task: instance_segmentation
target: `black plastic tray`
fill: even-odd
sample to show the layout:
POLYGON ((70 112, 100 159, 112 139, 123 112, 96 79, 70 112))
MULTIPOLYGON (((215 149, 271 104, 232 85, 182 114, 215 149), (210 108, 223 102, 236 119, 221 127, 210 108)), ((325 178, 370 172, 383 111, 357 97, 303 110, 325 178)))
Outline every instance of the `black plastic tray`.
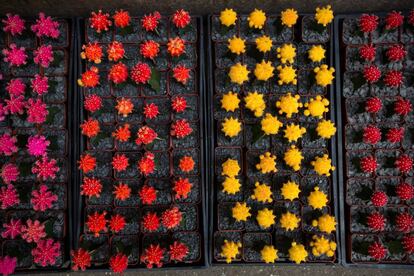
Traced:
MULTIPOLYGON (((198 25, 197 41, 198 69, 197 77, 198 81, 200 106, 199 107, 199 123, 200 131, 199 135, 200 155, 200 174, 201 180, 200 184, 201 194, 201 201, 197 204, 199 212, 198 214, 199 224, 198 232, 201 238, 200 245, 200 258, 197 262, 191 263, 185 263, 169 264, 160 268, 153 269, 154 271, 184 269, 199 269, 208 267, 208 243, 207 220, 208 216, 207 201, 207 176, 206 172, 207 158, 207 145, 208 139, 206 139, 207 132, 207 128, 205 124, 206 116, 206 99, 204 57, 204 38, 203 17, 192 14, 192 18, 196 18, 198 25)), ((80 194, 80 187, 82 179, 82 172, 76 169, 74 190, 77 196, 74 203, 75 207, 74 218, 75 223, 74 230, 74 248, 79 248, 79 239, 83 229, 83 220, 85 213, 85 204, 84 200, 80 194)), ((81 154, 86 148, 86 138, 80 132, 79 127, 86 115, 83 105, 83 92, 81 87, 77 83, 75 84, 76 94, 78 98, 76 102, 77 119, 75 123, 76 135, 76 143, 75 157, 78 161, 81 154)), ((86 63, 80 59, 81 48, 85 41, 85 18, 77 18, 76 28, 78 33, 77 48, 75 59, 78 60, 77 67, 78 77, 83 71, 86 63)), ((145 265, 138 262, 138 265, 128 265, 128 271, 137 271, 148 270, 145 265)), ((94 266, 86 269, 90 271, 109 271, 109 266, 106 264, 98 267, 94 266)))
MULTIPOLYGON (((344 45, 342 41, 342 24, 344 19, 359 17, 363 13, 358 13, 354 14, 350 14, 336 15, 334 20, 335 52, 336 87, 336 104, 337 128, 338 136, 337 134, 338 166, 339 170, 337 175, 339 188, 339 202, 340 220, 339 220, 341 244, 341 262, 344 267, 356 267, 388 269, 392 268, 405 269, 412 269, 414 264, 392 263, 353 263, 348 256, 349 251, 348 236, 349 222, 347 218, 349 212, 346 205, 346 197, 345 184, 346 180, 345 171, 345 158, 344 154, 346 153, 344 141, 344 132, 343 127, 346 121, 345 114, 344 98, 342 95, 342 88, 343 74, 345 67, 343 60, 345 56, 343 49, 344 45)), ((374 13, 379 16, 385 16, 386 12, 374 13)))
MULTIPOLYGON (((210 264, 214 266, 246 266, 263 265, 270 266, 275 265, 294 266, 297 264, 287 261, 277 261, 273 264, 266 264, 262 262, 257 262, 235 261, 230 264, 223 262, 219 262, 214 259, 214 234, 217 229, 217 206, 216 195, 217 183, 215 183, 215 163, 214 159, 216 146, 215 139, 215 133, 216 129, 214 115, 214 73, 215 65, 213 44, 212 37, 212 15, 208 15, 207 20, 208 36, 206 36, 208 48, 208 55, 206 60, 207 64, 207 91, 208 95, 207 100, 208 111, 209 155, 210 160, 208 162, 210 166, 208 173, 208 180, 209 208, 210 212, 209 217, 209 233, 210 245, 209 254, 210 264)), ((316 262, 318 261, 307 262, 300 264, 305 266, 326 265, 339 265, 341 261, 342 257, 340 234, 339 225, 339 205, 337 175, 338 170, 341 168, 338 164, 337 145, 336 134, 328 142, 327 148, 329 148, 330 157, 332 161, 332 165, 337 168, 331 174, 331 206, 331 215, 334 214, 337 222, 336 229, 334 234, 337 245, 336 256, 333 262, 316 262)), ((334 83, 329 86, 327 95, 330 101, 329 114, 330 119, 338 126, 335 110, 336 103, 334 83)), ((334 31, 333 22, 329 25, 330 39, 324 44, 330 46, 327 50, 328 60, 327 64, 331 67, 334 66, 334 31)), ((299 14, 298 23, 294 28, 294 33, 301 32, 300 27, 303 16, 308 16, 313 14, 305 13, 299 14)), ((275 17, 279 14, 266 14, 270 17, 275 17)), ((340 73, 335 72, 336 79, 340 73)), ((276 55, 274 49, 271 55, 276 55)))

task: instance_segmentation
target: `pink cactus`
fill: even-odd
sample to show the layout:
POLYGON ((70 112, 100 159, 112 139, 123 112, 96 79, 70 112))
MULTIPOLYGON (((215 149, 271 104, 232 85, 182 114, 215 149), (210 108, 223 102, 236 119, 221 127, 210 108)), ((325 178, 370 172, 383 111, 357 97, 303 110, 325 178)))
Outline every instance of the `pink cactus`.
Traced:
POLYGON ((10 95, 11 96, 17 96, 24 95, 26 86, 22 80, 18 78, 14 79, 11 79, 8 84, 6 88, 6 89, 10 95))
POLYGON ((34 61, 36 64, 40 64, 41 66, 45 68, 49 67, 49 65, 54 59, 52 47, 51 45, 41 45, 43 46, 39 46, 35 51, 34 49, 34 61))
POLYGON ((2 53, 5 57, 4 56, 4 61, 9 63, 12 66, 20 66, 26 64, 27 60, 27 55, 25 52, 25 48, 23 47, 18 48, 15 43, 13 43, 9 45, 10 49, 3 49, 2 53))
POLYGON ((17 14, 15 15, 9 13, 5 15, 7 16, 7 18, 2 20, 2 21, 4 24, 3 30, 10 33, 14 36, 17 34, 21 35, 23 31, 25 28, 25 20, 24 20, 18 15, 17 14))
POLYGON ((37 36, 40 37, 44 36, 48 37, 57 38, 60 34, 59 28, 59 24, 57 21, 53 21, 53 19, 49 16, 45 17, 47 16, 43 13, 41 11, 39 14, 39 19, 37 19, 35 24, 31 26, 31 30, 36 33, 37 36))
POLYGON ((7 209, 7 208, 15 205, 20 203, 20 201, 16 190, 13 185, 9 184, 9 185, 1 187, 0 190, 0 195, 1 209, 7 209))
POLYGON ((34 136, 29 136, 27 146, 29 154, 35 156, 42 156, 46 154, 47 147, 50 145, 50 141, 49 141, 42 135, 38 135, 34 136))
POLYGON ((35 92, 40 96, 48 92, 49 85, 48 84, 48 79, 46 76, 42 76, 38 74, 36 74, 34 79, 31 80, 31 86, 34 92, 35 92))
POLYGON ((42 239, 46 237, 45 227, 45 223, 41 223, 37 220, 33 221, 29 218, 26 222, 26 224, 21 227, 22 234, 21 234, 23 239, 30 243, 32 242, 37 243, 42 239))
POLYGON ((36 173, 38 178, 39 178, 45 181, 49 178, 54 179, 55 179, 56 175, 56 172, 60 171, 56 164, 58 162, 54 159, 50 159, 46 156, 43 156, 41 159, 37 160, 32 168, 32 173, 36 173))
POLYGON ((52 207, 52 204, 58 199, 57 195, 54 194, 50 191, 48 191, 48 187, 45 185, 41 185, 39 189, 40 190, 36 190, 32 191, 32 197, 31 202, 35 211, 44 211, 52 207))
POLYGON ((14 239, 18 236, 21 235, 22 231, 21 233, 22 224, 20 219, 13 219, 13 218, 8 222, 10 223, 4 223, 3 226, 4 229, 2 233, 1 234, 2 237, 6 239, 11 238, 9 239, 14 239))
POLYGON ((60 256, 60 247, 61 247, 59 242, 56 242, 52 239, 45 239, 47 240, 42 240, 38 242, 36 247, 32 250, 32 255, 36 264, 38 264, 42 266, 53 265, 56 263, 56 259, 60 256))
POLYGON ((14 273, 16 266, 17 261, 16 257, 3 256, 5 257, 0 257, 0 274, 4 275, 2 276, 7 276, 14 273))
POLYGON ((39 99, 33 100, 35 99, 29 99, 26 106, 27 110, 28 117, 27 118, 27 122, 40 124, 45 122, 48 114, 48 112, 46 104, 42 102, 42 100, 38 98, 39 99))
POLYGON ((15 136, 11 136, 9 133, 5 133, 2 135, 0 135, 0 154, 5 154, 3 155, 9 156, 16 152, 17 152, 18 149, 16 145, 14 144, 17 142, 17 138, 15 136))
POLYGON ((15 97, 16 96, 11 96, 10 99, 7 99, 5 100, 6 104, 5 109, 7 113, 14 114, 23 114, 24 110, 24 108, 26 105, 25 101, 23 96, 19 96, 15 97))
POLYGON ((5 120, 5 115, 6 117, 7 111, 6 106, 2 103, 0 101, 0 122, 1 122, 5 120))
POLYGON ((7 163, 2 166, 1 173, 1 177, 4 183, 9 184, 16 181, 20 174, 20 173, 17 166, 15 164, 11 163, 7 163))

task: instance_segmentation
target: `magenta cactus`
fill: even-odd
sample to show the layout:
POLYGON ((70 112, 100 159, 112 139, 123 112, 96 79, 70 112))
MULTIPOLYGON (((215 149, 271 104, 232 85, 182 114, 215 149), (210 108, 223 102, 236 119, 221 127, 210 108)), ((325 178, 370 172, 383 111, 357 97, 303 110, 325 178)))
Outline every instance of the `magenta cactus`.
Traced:
POLYGON ((6 102, 6 106, 5 108, 7 113, 14 114, 23 114, 25 105, 26 105, 25 101, 23 96, 19 96, 15 97, 16 96, 11 96, 10 99, 6 99, 5 102, 6 102))
POLYGON ((15 205, 20 203, 20 201, 16 190, 13 185, 9 184, 9 185, 1 187, 0 190, 0 195, 1 209, 7 209, 7 208, 15 205))
POLYGON ((42 266, 53 265, 56 263, 56 259, 60 256, 60 243, 56 242, 52 239, 47 239, 45 240, 40 240, 37 244, 37 246, 33 249, 32 250, 32 254, 35 263, 40 265, 42 266))
POLYGON ((7 276, 13 274, 15 270, 17 261, 16 257, 3 256, 5 257, 0 257, 0 274, 4 275, 2 276, 7 276))
POLYGON ((31 30, 36 33, 37 36, 40 37, 44 36, 53 38, 57 38, 60 34, 59 28, 59 24, 57 21, 53 21, 53 20, 50 16, 46 16, 44 13, 40 12, 39 15, 39 19, 37 19, 35 24, 31 26, 31 30))
POLYGON ((29 99, 26 106, 27 110, 28 117, 27 118, 27 122, 40 124, 45 122, 48 114, 48 112, 46 104, 42 102, 42 100, 38 98, 39 99, 29 99))
POLYGON ((11 96, 17 96, 24 95, 26 87, 26 86, 23 81, 19 78, 15 78, 17 79, 11 79, 8 84, 6 88, 6 89, 10 95, 11 96))
POLYGON ((17 138, 15 136, 11 136, 9 133, 5 133, 1 135, 0 136, 0 154, 5 154, 3 155, 9 156, 16 152, 17 152, 18 149, 16 145, 14 144, 17 142, 17 138))
POLYGON ((49 141, 42 135, 38 135, 34 136, 29 136, 27 146, 29 154, 35 156, 42 156, 46 154, 47 147, 50 145, 50 141, 49 141))
POLYGON ((36 211, 44 211, 52 207, 52 204, 58 199, 57 196, 50 191, 48 191, 48 187, 45 185, 41 185, 39 189, 40 190, 36 190, 32 191, 32 195, 31 204, 33 205, 33 209, 36 211))
POLYGON ((22 228, 22 224, 20 219, 13 219, 13 218, 8 222, 10 223, 4 223, 3 226, 4 229, 2 233, 1 234, 2 237, 6 239, 11 238, 9 239, 14 239, 22 233, 21 228, 22 228))
POLYGON ((1 173, 1 177, 4 183, 9 184, 16 181, 20 174, 20 173, 17 166, 15 164, 11 163, 7 163, 2 166, 1 173))
POLYGON ((37 175, 37 177, 45 181, 49 178, 54 179, 56 176, 56 172, 60 171, 56 164, 58 162, 54 159, 49 159, 45 154, 41 159, 37 160, 32 168, 32 173, 38 174, 37 175))
POLYGON ((2 53, 5 57, 4 56, 4 61, 7 62, 12 66, 20 66, 26 64, 27 60, 27 55, 25 52, 25 48, 23 47, 18 48, 13 42, 11 45, 10 43, 9 49, 3 49, 2 53))
POLYGON ((5 120, 5 115, 6 117, 7 111, 6 106, 2 103, 0 101, 0 122, 1 122, 5 120))
POLYGON ((10 13, 8 13, 6 14, 7 18, 2 20, 2 21, 4 24, 3 30, 6 32, 8 32, 12 35, 15 36, 16 34, 21 35, 23 31, 25 28, 25 20, 23 19, 18 15, 14 15, 10 13))
POLYGON ((34 51, 34 62, 45 68, 49 67, 49 65, 54 59, 52 47, 51 45, 41 45, 35 50, 34 51))
POLYGON ((26 222, 26 225, 23 225, 21 229, 22 233, 22 235, 21 233, 23 239, 30 243, 32 242, 36 243, 40 241, 42 239, 46 237, 45 226, 45 224, 37 220, 33 221, 29 218, 26 222))
POLYGON ((34 79, 31 80, 31 86, 34 92, 35 92, 40 96, 48 92, 49 85, 48 84, 48 79, 46 76, 42 76, 38 74, 36 74, 34 79))

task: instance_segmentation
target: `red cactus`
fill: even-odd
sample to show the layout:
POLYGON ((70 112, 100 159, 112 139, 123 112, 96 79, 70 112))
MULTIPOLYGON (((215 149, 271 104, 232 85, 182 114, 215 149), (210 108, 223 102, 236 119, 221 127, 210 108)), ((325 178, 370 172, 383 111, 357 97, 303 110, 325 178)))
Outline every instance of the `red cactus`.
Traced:
POLYGON ((155 169, 154 154, 150 152, 146 152, 143 157, 139 160, 138 164, 138 168, 141 173, 145 176, 147 176, 152 173, 153 173, 155 169))
POLYGON ((407 20, 408 24, 411 24, 409 25, 414 26, 414 9, 412 9, 409 13, 408 17, 407 15, 407 20))
POLYGON ((113 168, 116 172, 125 171, 126 169, 129 165, 129 160, 126 156, 125 154, 117 154, 113 157, 112 162, 112 166, 113 168))
POLYGON ((131 188, 126 184, 122 183, 120 183, 116 186, 114 186, 114 190, 113 194, 115 195, 115 199, 122 201, 127 200, 130 196, 131 192, 131 188))
POLYGON ((174 184, 173 189, 176 194, 175 197, 177 199, 186 199, 191 191, 193 184, 191 183, 190 182, 188 178, 181 178, 180 176, 180 178, 174 181, 174 184))
POLYGON ((78 167, 83 173, 87 173, 94 170, 96 166, 96 158, 88 154, 85 154, 80 157, 80 161, 78 161, 79 167, 78 167))
POLYGON ((52 239, 44 239, 46 240, 41 240, 37 243, 36 247, 32 249, 32 255, 35 263, 41 266, 45 267, 49 265, 55 265, 57 259, 61 254, 61 246, 59 242, 57 240, 56 242, 52 239))
POLYGON ((161 217, 162 223, 167 229, 172 229, 178 226, 180 223, 182 219, 182 214, 179 210, 178 207, 173 207, 169 209, 164 211, 161 217))
POLYGON ((139 192, 139 196, 141 200, 142 204, 152 204, 157 198, 157 192, 155 188, 151 186, 146 185, 145 184, 139 192))
POLYGON ((88 96, 87 95, 84 101, 84 108, 88 111, 92 113, 93 113, 101 109, 102 107, 102 98, 99 96, 95 94, 92 94, 88 96))
POLYGON ((157 117, 160 114, 158 106, 154 103, 148 103, 150 104, 146 104, 143 109, 143 113, 145 117, 145 118, 149 119, 153 119, 157 117))
POLYGON ((20 201, 16 190, 13 185, 9 184, 6 186, 4 186, 0 188, 0 195, 1 209, 3 209, 3 210, 20 203, 20 201))
POLYGON ((363 73, 365 80, 370 83, 374 83, 376 82, 380 79, 381 75, 381 71, 377 66, 373 65, 368 65, 370 66, 365 67, 363 73))
POLYGON ((99 83, 100 76, 99 75, 99 71, 97 67, 92 66, 91 68, 83 73, 82 74, 80 79, 78 79, 78 83, 80 86, 88 88, 92 88, 96 87, 99 83))
POLYGON ((388 72, 387 72, 384 77, 384 82, 387 86, 394 87, 399 87, 403 82, 403 75, 401 71, 392 70, 388 72))
POLYGON ((116 131, 112 133, 112 136, 117 140, 121 142, 125 142, 129 140, 131 134, 129 129, 130 125, 129 124, 125 124, 117 129, 116 131))
POLYGON ((386 221, 385 217, 380 213, 376 212, 375 213, 369 214, 367 218, 367 224, 371 229, 376 231, 380 231, 384 230, 386 221))
POLYGON ((95 137, 99 132, 100 131, 100 127, 99 122, 95 119, 89 118, 89 119, 84 121, 81 125, 82 134, 87 136, 89 138, 95 137))
POLYGON ((385 19, 386 24, 385 27, 386 30, 391 30, 397 28, 403 24, 404 16, 400 13, 402 12, 393 11, 389 13, 388 13, 385 19))
POLYGON ((109 263, 111 269, 114 273, 121 274, 127 269, 128 263, 128 258, 125 254, 121 253, 117 253, 115 256, 111 256, 109 263))
POLYGON ((19 96, 24 95, 26 87, 25 83, 19 78, 14 78, 16 79, 11 79, 8 83, 6 87, 7 92, 12 96, 19 96))
POLYGON ((57 195, 53 194, 50 190, 49 192, 47 185, 41 185, 38 190, 36 190, 32 191, 32 195, 31 202, 34 211, 42 211, 42 212, 52 207, 52 204, 58 199, 57 195))
POLYGON ((33 90, 35 92, 40 96, 47 93, 49 88, 48 81, 48 77, 39 75, 40 74, 36 74, 34 79, 31 80, 31 87, 33 90))
POLYGON ((407 53, 403 45, 400 45, 399 44, 389 47, 386 53, 386 55, 389 61, 398 61, 404 59, 407 53))
POLYGON ((414 253, 414 235, 407 235, 405 236, 404 236, 401 242, 406 253, 410 254, 414 253))
POLYGON ((407 233, 412 232, 410 231, 414 229, 414 219, 412 215, 406 212, 407 213, 401 213, 397 214, 395 222, 396 222, 396 224, 397 230, 402 232, 407 233))
POLYGON ((171 246, 170 244, 169 252, 171 261, 183 261, 183 259, 187 256, 189 252, 189 248, 185 244, 181 242, 175 241, 171 246))
POLYGON ((18 236, 21 235, 22 231, 21 233, 22 224, 20 219, 13 219, 13 218, 7 223, 3 223, 3 232, 1 233, 1 237, 3 237, 5 239, 14 239, 18 236))
POLYGON ((4 109, 5 113, 18 114, 23 114, 26 103, 24 102, 24 98, 23 96, 19 96, 15 97, 16 96, 11 96, 10 99, 6 99, 5 101, 6 105, 4 109))
POLYGON ((147 126, 141 126, 137 133, 137 137, 135 141, 137 145, 141 145, 142 144, 146 145, 151 144, 156 138, 157 140, 158 134, 153 129, 147 126))
POLYGON ((150 80, 151 76, 151 69, 149 65, 145 63, 139 62, 132 68, 131 73, 131 78, 135 83, 140 84, 144 84, 148 82, 150 80))
POLYGON ((360 16, 359 21, 359 26, 361 31, 365 33, 369 33, 375 31, 378 25, 378 16, 374 15, 366 14, 364 14, 360 16))
POLYGON ((7 163, 2 166, 0 175, 2 179, 5 184, 11 184, 11 182, 15 182, 18 178, 20 174, 18 167, 14 164, 12 163, 7 163))
POLYGON ((57 21, 53 21, 51 17, 50 16, 46 16, 44 13, 40 12, 39 15, 39 19, 37 19, 35 24, 31 26, 31 30, 36 33, 37 37, 42 37, 42 36, 54 38, 57 39, 60 34, 59 28, 59 24, 57 21))
POLYGON ((102 212, 104 213, 99 214, 98 212, 88 215, 86 224, 90 232, 94 233, 95 237, 98 237, 100 232, 102 231, 106 232, 107 230, 106 223, 107 225, 107 219, 105 218, 106 214, 106 211, 102 212))
POLYGON ((46 237, 45 227, 45 223, 41 223, 37 220, 33 221, 29 218, 26 222, 26 225, 22 226, 21 230, 22 232, 22 237, 26 242, 30 243, 32 242, 37 243, 41 240, 46 237))
POLYGON ((410 101, 408 99, 398 98, 394 105, 394 112, 402 116, 406 116, 412 109, 412 105, 410 101))
POLYGON ((173 69, 173 76, 177 82, 179 82, 185 85, 187 84, 188 80, 190 77, 190 69, 183 65, 178 65, 174 68, 173 69))
POLYGON ((371 156, 369 156, 361 158, 360 162, 360 166, 363 172, 368 173, 374 173, 376 170, 378 165, 376 160, 375 157, 371 156))
POLYGON ((6 16, 8 17, 2 20, 2 23, 4 23, 3 31, 8 32, 13 36, 22 34, 23 30, 25 30, 25 20, 23 19, 18 15, 14 15, 10 13, 7 13, 6 16))
POLYGON ((147 40, 149 41, 144 41, 140 46, 140 51, 141 55, 145 58, 153 59, 158 56, 159 50, 159 43, 156 42, 152 40, 147 40))
POLYGON ((366 44, 368 45, 364 45, 360 48, 359 49, 359 53, 361 58, 367 61, 372 61, 375 59, 376 53, 376 48, 375 46, 371 44, 366 44))
POLYGON ((187 173, 192 171, 194 169, 195 163, 192 157, 190 156, 184 156, 180 159, 179 164, 179 166, 180 170, 187 173))
POLYGON ((371 257, 378 261, 382 259, 386 256, 387 252, 387 250, 382 244, 378 242, 373 242, 368 248, 368 252, 371 257))
POLYGON ((188 12, 182 9, 180 9, 175 12, 172 17, 172 21, 177 28, 185 28, 190 22, 191 18, 188 12))
POLYGON ((190 125, 187 121, 186 119, 182 119, 174 121, 171 126, 171 132, 170 130, 171 135, 176 137, 177 138, 184 138, 192 133, 193 130, 192 129, 190 125))
POLYGON ((26 118, 27 122, 37 124, 41 124, 45 122, 46 118, 49 113, 47 107, 47 105, 40 99, 32 99, 32 98, 27 101, 26 109, 27 107, 27 113, 28 117, 26 118))
POLYGON ((102 191, 102 184, 100 180, 93 177, 89 178, 90 177, 84 177, 83 182, 81 186, 81 195, 84 195, 90 198, 94 196, 99 198, 102 191))
POLYGON ((187 107, 187 102, 185 98, 180 96, 177 96, 172 99, 172 101, 171 106, 174 111, 178 113, 183 112, 187 107))
POLYGON ((112 23, 110 19, 109 13, 103 13, 102 10, 99 10, 98 13, 94 12, 91 13, 91 17, 89 19, 90 23, 90 27, 96 30, 97 33, 101 33, 103 31, 108 31, 110 26, 112 25, 112 23))
POLYGON ((126 220, 125 219, 122 215, 118 214, 114 214, 109 221, 109 226, 112 232, 117 233, 124 229, 126 224, 126 220))
POLYGON ((0 135, 0 153, 6 155, 4 156, 9 156, 16 152, 17 152, 18 149, 16 145, 17 139, 15 136, 11 136, 9 133, 5 133, 2 135, 0 135))
POLYGON ((391 143, 397 143, 401 141, 404 137, 404 134, 405 130, 402 126, 401 128, 393 128, 389 129, 386 135, 386 139, 391 143))
POLYGON ((103 54, 102 47, 97 43, 99 42, 90 42, 86 45, 83 45, 82 48, 83 51, 80 54, 80 55, 82 59, 86 59, 91 62, 97 63, 97 64, 101 63, 102 58, 103 54))
POLYGON ((374 145, 381 141, 381 132, 379 128, 373 125, 368 125, 370 126, 365 127, 363 131, 363 139, 364 143, 368 143, 374 145))
POLYGON ((377 207, 382 207, 386 205, 388 201, 388 198, 385 192, 381 191, 376 191, 372 194, 371 199, 371 201, 374 206, 377 207))
POLYGON ((156 244, 158 245, 151 244, 149 247, 144 250, 144 252, 141 257, 141 262, 146 264, 147 268, 152 268, 155 266, 154 265, 158 267, 162 267, 163 263, 162 263, 164 255, 165 249, 160 247, 160 245, 156 244))
POLYGON ((35 50, 34 51, 34 63, 39 65, 45 68, 48 68, 51 62, 53 62, 54 59, 52 47, 51 45, 41 45, 35 50))
POLYGON ((114 84, 118 84, 122 83, 126 81, 128 77, 128 69, 126 65, 121 62, 120 62, 116 64, 115 64, 111 67, 109 72, 108 75, 108 79, 114 83, 114 84))
POLYGON ((127 27, 130 23, 130 19, 131 19, 128 11, 125 11, 121 9, 122 10, 117 10, 113 16, 114 23, 116 27, 123 28, 127 27))
POLYGON ((79 269, 83 271, 87 270, 85 269, 91 266, 91 254, 87 251, 82 248, 79 248, 79 249, 71 251, 72 266, 72 270, 74 271, 78 271, 79 269))
POLYGON ((44 181, 50 178, 51 179, 55 179, 56 175, 56 174, 59 170, 59 168, 57 165, 57 161, 54 159, 50 159, 46 156, 42 156, 42 158, 36 161, 33 167, 32 168, 32 173, 34 173, 38 175, 36 176, 44 181))
POLYGON ((398 157, 395 162, 395 165, 401 173, 407 173, 411 171, 413 165, 413 161, 409 156, 404 154, 398 157))
POLYGON ((5 57, 4 56, 4 61, 9 63, 12 66, 16 66, 18 67, 27 63, 27 55, 25 52, 25 48, 23 47, 17 47, 16 44, 12 43, 11 45, 10 43, 9 49, 4 49, 3 48, 2 53, 5 57))
POLYGON ((142 224, 145 231, 153 232, 155 231, 159 228, 160 224, 160 222, 159 218, 156 213, 152 212, 149 212, 144 215, 142 224))
POLYGON ((157 29, 159 22, 159 21, 161 18, 160 12, 156 11, 154 13, 146 15, 141 19, 141 23, 143 28, 148 32, 149 31, 153 31, 157 29))
POLYGON ((408 201, 414 198, 414 187, 411 185, 407 183, 402 183, 397 186, 395 191, 398 197, 402 200, 408 201))
POLYGON ((122 43, 117 41, 113 41, 108 45, 107 50, 108 59, 111 61, 116 62, 124 57, 125 51, 125 50, 122 43))
POLYGON ((184 40, 178 37, 174 38, 170 38, 167 45, 167 49, 171 56, 173 57, 177 57, 184 53, 185 51, 185 44, 184 40))

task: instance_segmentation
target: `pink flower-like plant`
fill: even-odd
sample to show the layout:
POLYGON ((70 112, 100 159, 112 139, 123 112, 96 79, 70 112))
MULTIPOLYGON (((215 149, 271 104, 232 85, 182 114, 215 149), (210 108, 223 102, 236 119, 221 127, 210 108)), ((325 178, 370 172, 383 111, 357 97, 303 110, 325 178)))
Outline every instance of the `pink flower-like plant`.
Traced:
POLYGON ((26 64, 27 60, 27 55, 24 47, 17 47, 16 44, 12 43, 11 45, 10 43, 9 49, 3 49, 2 53, 5 57, 4 56, 4 61, 9 63, 12 66, 20 66, 26 64))
POLYGON ((34 51, 34 61, 36 64, 40 64, 41 66, 45 68, 49 67, 49 65, 54 59, 52 47, 51 45, 41 45, 35 50, 34 51))
POLYGON ((35 263, 40 265, 42 266, 53 265, 56 263, 56 259, 60 256, 60 248, 61 246, 59 242, 56 242, 52 239, 45 239, 47 240, 42 240, 38 242, 36 247, 32 250, 32 254, 35 263))
POLYGON ((16 145, 17 139, 15 136, 11 136, 9 133, 5 133, 1 135, 0 136, 0 154, 5 154, 3 155, 9 156, 16 152, 17 152, 18 149, 16 145))
POLYGON ((7 18, 2 20, 2 21, 4 25, 3 29, 5 32, 9 32, 11 35, 15 36, 16 34, 21 35, 23 31, 25 28, 25 20, 23 19, 18 15, 14 15, 10 13, 6 14, 7 18))
POLYGON ((4 275, 2 276, 7 276, 14 273, 16 266, 17 261, 16 257, 3 256, 5 257, 0 257, 0 274, 4 275))
POLYGON ((35 173, 39 179, 46 180, 49 178, 54 179, 56 176, 56 172, 60 171, 57 165, 57 161, 54 159, 50 159, 46 156, 44 154, 41 159, 37 160, 32 168, 32 173, 35 173))
POLYGON ((1 187, 0 190, 0 195, 1 209, 7 209, 7 208, 15 205, 20 203, 20 201, 16 190, 13 185, 9 184, 9 185, 1 187))
POLYGON ((26 104, 24 100, 24 96, 11 96, 10 99, 6 99, 5 102, 6 104, 5 109, 7 113, 14 114, 23 114, 26 104))
POLYGON ((31 30, 36 33, 37 36, 40 37, 44 36, 48 37, 57 38, 60 34, 59 28, 59 24, 57 21, 53 21, 53 20, 50 16, 46 16, 43 12, 39 13, 39 19, 37 19, 35 24, 31 26, 31 30))
POLYGON ((4 229, 2 233, 1 234, 2 237, 6 239, 11 238, 9 239, 14 239, 20 235, 21 235, 22 231, 21 232, 22 224, 20 219, 12 219, 8 222, 10 223, 4 223, 3 226, 4 229))
POLYGON ((58 199, 57 196, 50 191, 48 191, 48 187, 45 185, 41 185, 39 189, 40 190, 36 190, 32 191, 32 197, 31 202, 35 211, 44 211, 51 208, 53 203, 58 199))
POLYGON ((48 112, 46 104, 42 102, 42 100, 38 98, 39 99, 29 99, 27 102, 26 109, 27 107, 27 113, 28 117, 27 118, 27 122, 31 123, 40 124, 45 122, 48 114, 48 112))
POLYGON ((1 169, 1 177, 4 183, 9 184, 12 182, 16 181, 20 174, 20 173, 17 166, 15 164, 11 163, 6 163, 8 164, 4 164, 1 169))
POLYGON ((46 76, 42 76, 38 74, 36 74, 34 79, 31 80, 31 86, 34 92, 35 92, 40 96, 48 92, 49 85, 48 84, 48 79, 46 76))
POLYGON ((50 145, 50 141, 49 141, 42 135, 38 135, 34 136, 29 136, 27 146, 29 154, 35 156, 42 156, 46 154, 47 147, 50 145))
POLYGON ((22 234, 21 234, 23 239, 30 243, 32 242, 37 243, 42 239, 46 237, 45 226, 45 224, 37 220, 33 221, 29 218, 26 222, 26 224, 21 227, 22 234))
POLYGON ((18 78, 14 79, 11 79, 8 84, 6 88, 10 96, 17 96, 24 95, 26 86, 22 80, 18 78))
POLYGON ((5 115, 6 117, 7 111, 6 106, 2 103, 0 101, 0 122, 1 122, 5 120, 5 115))

